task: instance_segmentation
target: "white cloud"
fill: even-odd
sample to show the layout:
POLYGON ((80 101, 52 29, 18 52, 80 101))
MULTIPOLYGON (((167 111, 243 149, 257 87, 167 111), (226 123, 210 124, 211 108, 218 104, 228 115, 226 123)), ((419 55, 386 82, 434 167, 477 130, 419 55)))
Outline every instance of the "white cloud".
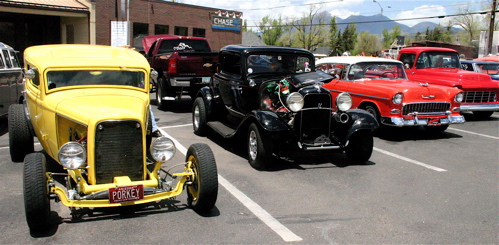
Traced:
MULTIPOLYGON (((395 19, 409 19, 427 17, 442 16, 446 15, 445 7, 438 5, 423 5, 412 10, 400 12, 395 19)), ((399 21, 400 22, 411 27, 421 22, 427 21, 432 22, 439 24, 439 23, 443 23, 444 19, 436 18, 432 18, 428 19, 417 19, 413 20, 399 21)))

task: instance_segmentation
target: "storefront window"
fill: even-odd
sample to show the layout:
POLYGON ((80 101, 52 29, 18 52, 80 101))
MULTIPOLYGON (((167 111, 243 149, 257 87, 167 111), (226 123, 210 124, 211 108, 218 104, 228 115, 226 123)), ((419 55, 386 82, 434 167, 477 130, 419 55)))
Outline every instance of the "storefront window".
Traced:
POLYGON ((187 27, 183 27, 175 26, 174 33, 176 35, 184 36, 188 36, 188 29, 187 27))

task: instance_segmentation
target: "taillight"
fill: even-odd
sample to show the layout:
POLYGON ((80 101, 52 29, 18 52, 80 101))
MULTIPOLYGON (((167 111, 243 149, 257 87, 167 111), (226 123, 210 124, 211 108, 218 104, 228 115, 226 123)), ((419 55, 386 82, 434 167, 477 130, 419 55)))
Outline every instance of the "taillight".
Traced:
POLYGON ((169 61, 168 62, 168 73, 177 73, 177 58, 175 57, 171 57, 169 61))

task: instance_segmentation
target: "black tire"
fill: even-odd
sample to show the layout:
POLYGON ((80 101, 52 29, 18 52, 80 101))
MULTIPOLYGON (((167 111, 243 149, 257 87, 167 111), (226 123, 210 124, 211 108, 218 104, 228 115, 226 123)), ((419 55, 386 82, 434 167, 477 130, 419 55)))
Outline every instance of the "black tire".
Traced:
POLYGON ((216 163, 212 151, 208 145, 200 143, 197 143, 190 146, 186 155, 186 161, 192 161, 192 168, 194 172, 194 178, 191 185, 187 186, 188 204, 192 209, 198 213, 205 213, 211 210, 215 205, 218 193, 218 176, 216 163))
POLYGON ((361 130, 354 133, 349 139, 349 143, 345 150, 347 157, 351 162, 358 164, 363 164, 368 161, 372 154, 373 148, 373 135, 371 130, 361 130))
POLYGON ((199 97, 197 97, 194 101, 193 105, 192 114, 193 129, 195 134, 200 136, 204 136, 208 132, 207 117, 207 112, 203 98, 199 97))
POLYGON ((9 107, 8 114, 9 145, 11 158, 12 162, 22 162, 27 154, 34 152, 34 137, 29 126, 29 122, 26 116, 25 112, 24 105, 20 104, 14 104, 9 107))
POLYGON ((378 123, 379 127, 374 131, 376 134, 381 134, 383 130, 385 130, 388 126, 385 125, 381 123, 381 115, 378 109, 375 105, 369 104, 362 107, 362 109, 363 109, 369 113, 375 118, 378 123))
POLYGON ((473 111, 473 114, 476 119, 480 120, 484 120, 489 118, 493 113, 493 111, 473 111))
POLYGON ((165 96, 169 96, 167 90, 166 81, 165 77, 162 77, 158 78, 158 79, 156 95, 157 105, 158 109, 163 110, 169 109, 172 103, 172 101, 165 100, 161 99, 165 96))
POLYGON ((31 231, 38 232, 48 230, 50 226, 50 203, 48 193, 49 193, 46 172, 46 159, 43 153, 32 153, 27 155, 24 161, 24 198, 25 212, 27 223, 31 231))
POLYGON ((254 169, 261 170, 269 169, 272 164, 274 160, 278 160, 273 156, 272 147, 272 142, 270 134, 266 132, 262 133, 260 128, 257 124, 253 123, 249 126, 248 133, 247 142, 248 162, 254 169))
POLYGON ((433 134, 438 134, 443 132, 450 126, 448 125, 441 125, 439 126, 424 126, 425 129, 428 133, 433 134))

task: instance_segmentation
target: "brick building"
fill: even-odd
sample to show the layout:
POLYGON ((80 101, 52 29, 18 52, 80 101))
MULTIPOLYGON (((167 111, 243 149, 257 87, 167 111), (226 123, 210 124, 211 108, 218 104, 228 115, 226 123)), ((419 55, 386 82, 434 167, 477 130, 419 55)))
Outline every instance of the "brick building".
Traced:
POLYGON ((159 0, 9 0, 0 2, 0 41, 9 45, 22 52, 25 48, 33 45, 65 43, 95 44, 108 45, 129 45, 141 48, 140 38, 147 35, 164 34, 207 37, 213 49, 218 50, 225 45, 242 43, 241 18, 241 12, 213 8, 159 0))

